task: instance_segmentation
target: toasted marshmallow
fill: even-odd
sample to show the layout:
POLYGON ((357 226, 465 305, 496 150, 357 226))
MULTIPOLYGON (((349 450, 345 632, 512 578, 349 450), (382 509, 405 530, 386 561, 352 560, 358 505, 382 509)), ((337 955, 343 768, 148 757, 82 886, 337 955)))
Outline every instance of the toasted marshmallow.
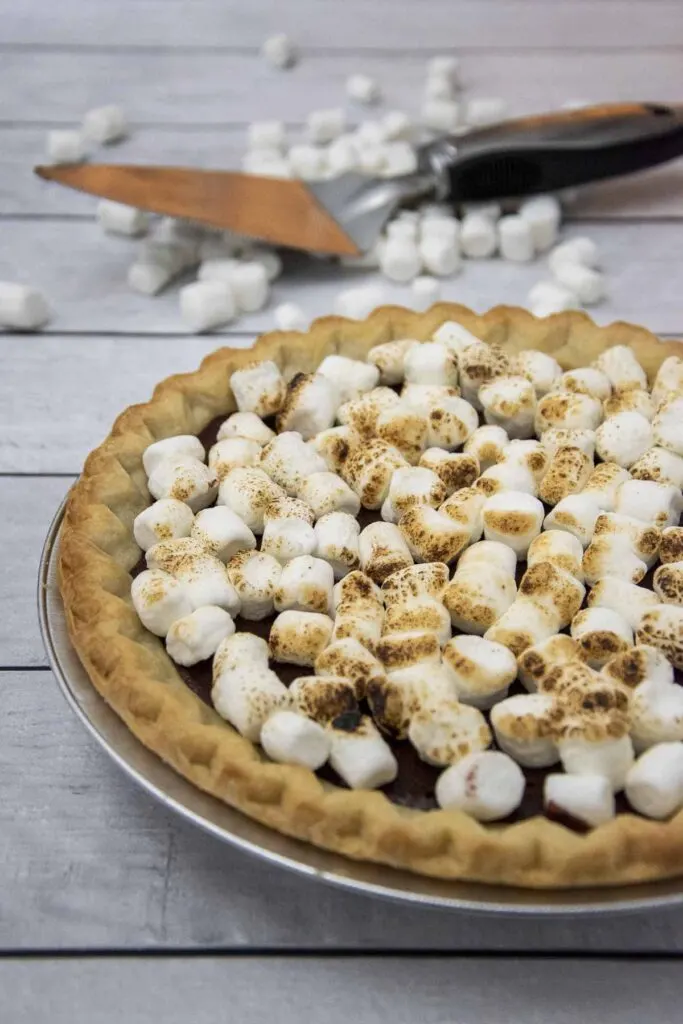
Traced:
POLYGON ((370 349, 367 355, 367 361, 379 370, 379 384, 384 385, 394 385, 402 383, 404 379, 404 362, 407 351, 415 344, 414 339, 401 339, 380 344, 370 349))
POLYGON ((205 461, 206 455, 204 447, 197 437, 193 435, 176 435, 153 443, 146 448, 142 455, 143 467, 148 476, 152 475, 159 465, 166 460, 174 460, 179 456, 197 459, 201 462, 205 461))
POLYGON ((464 452, 477 458, 482 472, 503 460, 504 450, 509 442, 509 437, 505 430, 501 427, 493 425, 486 425, 477 428, 466 441, 464 447, 464 452))
POLYGON ((545 530, 559 530, 567 532, 576 537, 583 546, 588 546, 591 541, 597 519, 600 513, 599 507, 592 497, 580 493, 566 496, 546 515, 543 526, 545 530))
POLYGON ((515 491, 509 491, 495 494, 486 500, 482 512, 485 539, 505 543, 515 551, 519 560, 523 560, 533 539, 540 533, 544 515, 543 505, 538 499, 526 493, 515 491))
POLYGON ((553 456, 547 471, 539 487, 539 496, 544 503, 554 506, 567 496, 581 491, 588 481, 593 467, 593 459, 580 449, 572 447, 560 447, 553 456))
POLYGON ((457 571, 452 581, 444 592, 443 601, 450 614, 453 627, 464 632, 483 636, 488 629, 496 623, 512 604, 516 595, 516 586, 514 576, 492 564, 484 570, 481 564, 476 564, 457 571))
POLYGON ((600 535, 592 540, 584 553, 583 568, 586 582, 592 587, 604 576, 612 576, 637 584, 643 579, 647 571, 647 564, 633 550, 633 546, 627 537, 614 535, 600 535))
POLYGON ((644 614, 658 603, 657 595, 644 587, 640 587, 619 577, 607 575, 599 578, 588 595, 588 606, 607 608, 617 613, 627 621, 632 630, 637 629, 644 614))
POLYGON ((224 609, 213 606, 204 606, 173 622, 167 634, 166 641, 167 652, 174 662, 187 667, 194 665, 213 656, 223 640, 235 632, 235 626, 232 618, 224 609))
POLYGON ((547 776, 544 782, 544 805, 547 816, 552 819, 570 819, 591 828, 601 825, 612 819, 616 813, 614 796, 610 781, 605 775, 589 774, 580 775, 552 774, 547 776))
POLYGON ((353 686, 355 696, 359 701, 365 697, 371 684, 384 682, 385 674, 381 663, 357 640, 351 637, 334 641, 321 652, 315 661, 315 670, 317 675, 342 677, 353 686))
POLYGON ((579 644, 583 657, 591 667, 600 668, 614 656, 627 650, 634 642, 633 631, 628 622, 618 613, 607 607, 592 606, 576 613, 571 624, 571 635, 579 644))
POLYGON ((676 605, 660 604, 647 611, 642 618, 636 634, 636 639, 639 644, 651 645, 661 650, 668 660, 677 668, 683 670, 683 608, 676 605))
POLYGON ((180 455, 163 459, 156 464, 148 479, 148 487, 151 494, 155 499, 170 498, 185 502, 194 513, 212 504, 215 500, 218 489, 218 479, 215 472, 194 457, 180 455))
POLYGON ((654 443, 652 427, 646 418, 637 412, 621 412, 604 421, 596 430, 596 451, 604 462, 614 462, 623 467, 628 468, 638 461, 654 443))
POLYGON ((452 562, 469 542, 470 538, 469 530, 444 511, 425 505, 409 507, 401 516, 398 528, 406 542, 411 554, 417 561, 430 562, 441 561, 447 563, 452 562))
POLYGON ((555 428, 596 430, 602 418, 602 405, 598 400, 588 395, 572 392, 561 392, 553 391, 539 400, 536 410, 535 421, 536 432, 540 435, 546 431, 555 428))
POLYGON ((331 566, 336 580, 340 579, 348 573, 360 567, 360 557, 359 542, 360 526, 353 516, 345 512, 332 512, 320 517, 314 528, 316 541, 315 554, 318 558, 325 559, 331 566))
POLYGON ((527 598, 517 597, 508 608, 484 634, 485 638, 507 646, 517 658, 529 647, 534 646, 557 632, 557 614, 553 606, 548 602, 543 603, 527 598))
POLYGON ((683 488, 683 458, 664 448, 656 446, 651 448, 630 467, 631 476, 635 479, 655 482, 672 485, 679 490, 683 488))
POLYGON ((568 447, 579 449, 592 459, 595 451, 595 432, 589 429, 565 428, 552 428, 543 432, 541 442, 546 451, 550 460, 560 448, 568 447))
POLYGON ((285 398, 286 385, 276 364, 269 360, 249 364, 234 372, 230 378, 230 384, 239 412, 253 412, 260 417, 267 417, 279 412, 285 398))
POLYGON ((413 559, 402 533, 397 526, 391 523, 376 522, 369 525, 359 535, 359 551, 362 570, 375 582, 380 584, 392 573, 412 564, 413 559))
POLYGON ((388 673, 393 673, 399 670, 417 665, 433 666, 440 664, 441 656, 439 640, 435 633, 426 631, 415 631, 396 634, 385 634, 377 644, 376 653, 378 658, 388 673))
POLYGON ((519 656, 517 660, 519 680, 528 692, 532 693, 542 688, 543 681, 556 666, 567 664, 580 658, 580 649, 578 643, 566 634, 558 633, 523 651, 519 656))
POLYGON ((192 537, 162 542, 147 550, 146 559, 149 568, 164 570, 183 582, 193 610, 208 605, 217 605, 235 616, 240 610, 239 598, 229 579, 225 565, 192 537))
POLYGON ((306 555, 293 558, 285 564, 276 589, 274 599, 275 610, 280 612, 289 609, 310 612, 328 613, 332 611, 332 594, 334 583, 333 569, 325 560, 306 555))
POLYGON ((332 472, 338 472, 348 457, 355 434, 349 426, 341 425, 321 432, 308 442, 309 447, 324 460, 328 470, 332 472))
POLYGON ((615 511, 661 528, 677 525, 683 508, 683 502, 680 489, 672 485, 646 480, 631 479, 621 484, 617 493, 615 511))
POLYGON ((647 389, 647 376, 635 357, 633 351, 627 345, 615 345, 605 350, 594 362, 593 366, 602 371, 609 379, 615 390, 625 390, 635 387, 642 389, 647 389))
POLYGON ((536 404, 536 395, 533 385, 524 376, 501 376, 481 386, 478 393, 478 399, 483 409, 486 422, 491 425, 501 426, 512 439, 523 439, 533 436, 536 404))
POLYGON ((548 767, 556 763, 559 757, 556 745, 552 737, 551 718, 555 703, 554 698, 543 694, 529 694, 510 697, 494 705, 491 710, 490 719, 498 746, 519 764, 525 767, 537 768, 548 767))
POLYGON ((481 571, 486 571, 492 567, 496 567, 514 577, 517 565, 516 553, 508 545, 494 541, 480 541, 465 549, 460 558, 457 565, 457 571, 461 572, 467 568, 478 566, 481 571))
POLYGON ((426 467, 410 467, 396 469, 392 477, 388 495, 382 506, 381 514, 384 520, 391 523, 397 523, 405 511, 413 506, 425 504, 436 508, 445 500, 446 491, 437 474, 426 467))
POLYGON ((182 538, 190 535, 194 519, 193 512, 186 503, 173 498, 161 498, 138 514, 133 523, 133 531, 136 542, 144 552, 162 540, 182 538))
POLYGON ((280 763, 299 765, 314 771, 321 767, 328 759, 331 748, 331 741, 329 735, 322 726, 304 715, 291 710, 280 710, 273 713, 264 723, 260 735, 260 742, 266 754, 273 760, 280 763))
POLYGON ((478 426, 478 415, 472 405, 464 399, 456 396, 446 396, 432 406, 427 415, 429 425, 427 443, 428 447, 440 447, 450 451, 463 445, 478 426))
POLYGON ((359 497, 363 507, 370 509, 379 509, 387 496, 393 473, 398 469, 407 466, 407 462, 396 449, 380 439, 374 438, 356 445, 352 449, 341 471, 344 478, 359 497))
POLYGON ((312 555, 316 548, 317 542, 313 527, 302 519, 293 517, 272 519, 266 522, 262 539, 261 550, 275 558, 284 566, 292 560, 300 557, 312 555))
POLYGON ((440 507, 440 511, 447 515, 468 532, 468 543, 474 543, 480 540, 483 533, 483 519, 482 514, 486 499, 484 494, 474 487, 460 489, 453 493, 440 507))
POLYGON ((488 498, 496 494, 512 491, 536 496, 538 492, 538 487, 534 476, 524 463, 513 460, 502 459, 503 461, 486 469, 475 483, 475 488, 488 498))
POLYGON ((272 625, 269 640, 271 657, 276 661, 304 666, 313 666, 317 657, 330 640, 334 624, 331 618, 325 614, 296 610, 285 610, 278 615, 272 625))
POLYGON ((193 611, 193 606, 187 589, 183 582, 178 580, 168 573, 159 569, 142 571, 134 579, 131 586, 131 599, 135 610, 144 627, 157 636, 166 636, 174 622, 183 619, 193 611))
POLYGON ((429 420, 424 414, 403 402, 399 402, 382 411, 377 418, 376 427, 377 436, 397 449, 412 466, 417 462, 425 449, 429 433, 429 420))
POLYGON ((284 496, 284 491, 259 467, 244 467, 232 470, 220 483, 218 497, 218 505, 225 505, 235 513, 254 534, 262 534, 264 527, 264 511, 274 499, 284 496))
POLYGON ((539 562, 549 562, 568 572, 579 580, 583 581, 583 571, 582 567, 583 549, 580 541, 569 532, 558 530, 549 530, 542 533, 532 541, 527 553, 527 565, 531 567, 539 562))
POLYGON ((241 607, 240 612, 241 617, 250 621, 260 621, 273 613, 275 592, 282 572, 282 566, 275 558, 264 552, 244 550, 233 556, 227 566, 228 576, 239 597, 241 607))
POLYGON ((593 469, 583 490, 582 494, 595 502, 601 511, 607 512, 614 511, 618 492, 621 484, 629 479, 629 472, 615 462, 604 462, 599 464, 593 469))
POLYGON ((451 638, 451 622, 449 612, 441 602, 435 598, 423 595, 418 597, 411 597, 399 602, 390 603, 385 614, 384 629, 386 633, 391 634, 420 631, 427 632, 433 632, 437 637, 441 647, 451 638))
POLYGON ((456 321, 446 321, 433 333, 432 340, 446 346, 458 359, 467 349, 474 345, 481 345, 482 341, 456 321))
POLYGON ((582 367, 574 370, 564 372, 556 383, 555 390, 585 394, 597 399, 602 402, 609 398, 612 393, 612 386, 610 380, 604 372, 594 367, 582 367))
POLYGON ((629 542, 634 553, 649 566, 653 565, 656 558, 661 538, 661 532, 657 527, 651 526, 634 517, 615 512, 613 513, 601 513, 596 521, 594 533, 594 541, 604 537, 622 537, 629 542))
POLYGON ((530 600, 538 607, 547 612, 550 617, 554 617, 558 630, 568 625, 581 607, 585 594, 585 587, 574 575, 550 561, 541 561, 529 565, 519 584, 518 600, 530 600))
POLYGON ((350 711, 334 720, 330 734, 331 744, 330 765, 351 789, 374 789, 392 782, 398 773, 398 765, 392 751, 375 726, 371 718, 350 711))
POLYGON ((264 525, 273 520, 288 519, 298 519, 312 526, 315 520, 315 515, 312 508, 303 500, 286 495, 282 492, 268 503, 263 513, 264 525))
POLYGON ((340 402, 337 388, 329 378, 319 373, 297 373, 288 384, 285 398, 277 418, 277 428, 279 433, 298 432, 304 440, 308 440, 321 431, 328 429, 334 424, 340 402))
POLYGON ((372 437, 376 434, 377 420, 382 412, 398 405, 402 401, 394 390, 388 387, 378 387, 342 405, 338 409, 337 417, 340 423, 350 428, 362 437, 372 437))
POLYGON ((643 754, 630 769, 626 778, 625 789, 626 797, 633 809, 647 817, 660 820, 670 817, 683 807, 683 742, 662 742, 652 747, 643 754))
POLYGON ((506 754, 496 751, 482 751, 468 755, 442 773, 436 783, 435 793, 437 802, 442 809, 460 810, 477 820, 483 822, 495 821, 506 817, 519 807, 525 790, 525 778, 517 764, 506 754))
POLYGON ((658 743, 664 742, 683 741, 683 688, 673 683, 647 679, 634 687, 630 708, 631 719, 630 728, 631 736, 636 752, 640 752, 658 743))
POLYGON ((628 734, 617 737, 606 736, 576 735, 558 738, 557 747, 565 772, 569 775, 587 776, 599 775, 607 778, 614 792, 618 792, 624 788, 625 780, 634 760, 633 745, 628 734))
POLYGON ((336 676, 308 675, 294 679, 288 688, 293 707, 315 721, 326 725, 345 712, 357 710, 357 703, 353 686, 348 679, 336 676))
POLYGON ((210 449, 208 457, 208 464, 220 481, 234 468, 254 465, 260 456, 261 445, 254 441, 244 438, 233 437, 219 441, 210 449))
POLYGON ((479 475, 480 467, 478 460, 474 455, 462 453, 452 453, 435 447, 428 449, 420 455, 419 466, 430 470, 438 476, 445 490, 445 495, 449 496, 459 489, 471 487, 479 475))
POLYGON ((487 709, 507 696, 508 688, 517 676, 517 664, 514 655, 504 646, 475 635, 459 635, 448 641, 443 650, 444 666, 450 669, 458 701, 482 709, 487 709))
POLYGON ((504 449, 503 462, 521 466, 530 472, 537 483, 541 481, 547 470, 550 459, 548 452, 543 443, 537 440, 511 440, 504 449))
POLYGON ((662 362, 656 375, 652 389, 652 398, 657 405, 667 398, 683 393, 683 359, 675 356, 670 356, 662 362))
POLYGON ((683 561, 678 561, 665 564, 658 567, 654 574, 653 581, 653 589, 661 603, 683 606, 683 561))
POLYGON ((653 419, 655 412, 655 405, 647 391, 635 388, 615 392, 612 396, 603 402, 603 415, 605 420, 624 412, 636 412, 643 416, 649 421, 653 419))
POLYGON ((407 383, 444 385, 450 387, 458 384, 458 365, 456 357, 450 352, 448 348, 436 342, 426 342, 421 344, 417 343, 408 349, 404 358, 404 378, 407 383))
POLYGON ((348 610, 357 610, 363 613, 372 614, 376 608, 381 612, 382 618, 384 613, 381 590, 367 575, 360 571, 354 571, 335 585, 333 595, 334 611, 338 613, 348 610))
POLYGON ((427 703, 412 716, 408 731, 408 738, 422 760, 433 765, 454 765, 467 755, 484 750, 491 744, 491 734, 485 719, 481 712, 476 708, 462 704, 453 699, 442 698, 427 703))
POLYGON ((683 456, 683 436, 680 426, 683 421, 683 396, 677 396, 666 400, 658 409, 652 423, 652 443, 668 450, 679 456, 683 456))
POLYGON ((326 377, 334 384, 341 403, 354 399, 376 387, 379 381, 380 371, 371 361, 364 362, 339 355, 328 355, 323 359, 318 368, 317 373, 326 377))
POLYGON ((625 652, 610 659, 602 668, 601 674, 628 689, 632 690, 640 684, 646 681, 668 685, 674 683, 674 668, 657 648, 646 645, 635 645, 625 652))
POLYGON ((667 527, 662 532, 659 550, 659 559, 664 564, 674 562, 683 561, 683 527, 667 527))
POLYGON ((387 578, 382 584, 381 593, 387 607, 392 603, 403 603, 411 598, 430 597, 440 601, 449 579, 449 573, 446 565, 439 562, 414 565, 398 571, 387 578))
POLYGON ((463 398, 472 403, 477 409, 481 408, 478 398, 478 394, 480 387, 494 380, 498 377, 510 375, 511 369, 509 357, 497 346, 480 343, 468 347, 459 355, 458 362, 460 374, 460 384, 463 398))
POLYGON ((316 519, 331 512, 340 511, 347 513, 353 516, 357 515, 360 509, 360 500, 343 479, 336 474, 327 471, 313 473, 307 477, 299 492, 299 496, 313 511, 316 519))
POLYGON ((256 540, 254 535, 237 514, 226 506, 221 505, 212 508, 208 508, 198 512, 191 530, 191 536, 211 551, 223 562, 228 562, 237 552, 251 550, 256 547, 256 540))
POLYGON ((531 382, 534 387, 537 397, 541 397, 553 389, 562 374, 562 369, 559 363, 551 356, 546 353, 536 350, 522 350, 515 357, 515 366, 518 371, 531 382))
POLYGON ((289 708, 291 700, 288 690, 273 671, 263 664, 246 662, 241 666, 230 668, 225 667, 219 672, 214 671, 214 679, 211 694, 212 702, 217 712, 239 731, 249 741, 258 742, 263 726, 272 713, 289 708))
POLYGON ((323 458, 305 443, 300 433, 293 431, 285 431, 277 436, 260 451, 259 466, 276 484, 290 495, 295 496, 300 490, 309 475, 327 470, 327 465, 323 458))
POLYGON ((244 438, 257 443, 262 447, 274 438, 275 432, 265 424, 261 418, 252 412, 235 412, 220 425, 217 435, 217 441, 226 440, 232 438, 244 438))
POLYGON ((253 633, 239 632, 226 637, 221 643, 215 654, 212 668, 214 683, 223 672, 231 672, 246 664, 253 665, 257 667, 267 667, 269 655, 268 645, 265 640, 253 633))
POLYGON ((438 664, 430 665, 428 675, 423 665, 418 664, 398 669, 370 682, 367 694, 367 699, 375 721, 383 732, 397 739, 403 740, 407 738, 411 720, 417 712, 439 700, 454 700, 454 693, 452 683, 444 668, 438 664))

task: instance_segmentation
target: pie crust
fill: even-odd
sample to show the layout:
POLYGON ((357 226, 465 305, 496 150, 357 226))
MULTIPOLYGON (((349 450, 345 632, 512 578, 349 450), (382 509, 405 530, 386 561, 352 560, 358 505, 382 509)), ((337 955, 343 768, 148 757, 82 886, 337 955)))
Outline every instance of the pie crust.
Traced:
POLYGON ((131 571, 141 557, 132 532, 133 518, 150 502, 141 455, 151 442, 180 433, 199 434, 213 418, 236 411, 228 380, 234 370, 257 359, 274 359, 287 377, 298 371, 312 372, 330 352, 363 359, 371 346, 401 337, 427 340, 444 321, 455 320, 486 342, 495 342, 512 353, 528 347, 551 353, 566 370, 588 364, 610 345, 629 344, 651 380, 663 359, 682 350, 676 343, 662 343, 646 329, 620 322, 601 328, 580 312, 563 313, 540 320, 520 308, 496 307, 481 317, 463 306, 443 303, 420 315, 399 307, 380 307, 364 322, 329 316, 316 321, 308 333, 276 332, 262 336, 251 350, 223 348, 208 356, 195 373, 172 376, 158 385, 149 403, 130 407, 116 421, 108 438, 88 456, 82 475, 69 494, 60 542, 59 573, 70 638, 95 687, 140 741, 195 785, 271 828, 355 859, 372 861, 433 877, 540 888, 627 884, 683 874, 683 810, 666 823, 624 814, 582 836, 542 816, 509 825, 482 825, 460 811, 416 810, 394 805, 381 792, 342 790, 304 768, 270 763, 255 745, 243 738, 185 685, 160 640, 144 629, 130 599, 131 571))

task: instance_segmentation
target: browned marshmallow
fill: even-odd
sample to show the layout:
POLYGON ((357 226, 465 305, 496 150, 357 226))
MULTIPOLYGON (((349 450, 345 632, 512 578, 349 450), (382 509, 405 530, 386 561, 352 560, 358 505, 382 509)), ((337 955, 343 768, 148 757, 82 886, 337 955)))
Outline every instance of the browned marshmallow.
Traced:
POLYGON ((430 469, 439 477, 445 489, 446 495, 450 495, 462 488, 468 488, 472 486, 480 473, 480 466, 476 456, 463 453, 447 452, 439 448, 428 448, 420 457, 418 466, 430 469))
POLYGON ((330 675, 308 676, 294 679, 289 688, 289 693, 295 708, 312 719, 322 724, 329 724, 332 720, 348 711, 354 711, 357 707, 354 687, 346 678, 330 675))
POLYGON ((360 498, 362 506, 369 509, 379 509, 387 496, 394 471, 400 468, 407 467, 408 463, 397 450, 378 438, 372 438, 354 445, 339 472, 360 498))
POLYGON ((405 540, 412 555, 419 561, 430 562, 441 561, 447 563, 452 562, 470 541, 469 530, 443 511, 432 508, 426 505, 420 505, 408 509, 399 519, 399 529, 405 540))
POLYGON ((659 551, 659 558, 662 563, 678 562, 683 560, 683 527, 677 526, 665 528, 662 533, 659 551))
POLYGON ((527 554, 527 565, 530 567, 541 561, 549 562, 568 572, 582 582, 583 578, 582 560, 583 556, 583 549, 579 540, 570 533, 560 530, 546 530, 532 541, 527 554))
POLYGON ((457 571, 443 595, 443 601, 450 614, 453 626, 463 632, 482 635, 506 612, 513 602, 516 594, 515 579, 513 575, 494 565, 487 567, 476 565, 457 571))
POLYGON ((549 467, 539 487, 539 496, 544 503, 554 506, 566 496, 581 491, 589 479, 593 466, 592 458, 578 448, 568 447, 560 447, 551 459, 549 467))
POLYGON ((539 643, 526 649, 517 659, 519 678, 523 686, 531 693, 543 688, 543 682, 556 666, 560 666, 580 658, 580 649, 577 641, 565 634, 558 633, 539 643))
POLYGON ((360 642, 352 638, 335 641, 325 648, 317 658, 315 664, 316 675, 341 676, 353 685, 356 697, 360 700, 364 698, 371 682, 384 682, 385 674, 381 664, 360 642))
POLYGON ((280 613, 272 624, 269 640, 271 657, 276 661, 304 666, 312 666, 320 653, 329 642, 334 624, 329 616, 313 612, 287 610, 280 613))
POLYGON ((448 581, 449 575, 447 566, 439 562, 418 564, 399 570, 388 577, 382 584, 381 592, 387 607, 393 602, 401 603, 412 597, 431 597, 440 601, 448 581))

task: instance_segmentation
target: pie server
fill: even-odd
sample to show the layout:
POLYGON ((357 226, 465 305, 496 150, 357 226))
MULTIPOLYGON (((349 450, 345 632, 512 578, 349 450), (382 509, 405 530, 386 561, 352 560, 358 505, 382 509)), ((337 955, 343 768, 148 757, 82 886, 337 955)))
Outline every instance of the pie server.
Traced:
POLYGON ((356 255, 370 249, 397 207, 426 199, 459 203, 502 199, 552 192, 659 164, 683 154, 683 105, 625 103, 601 105, 510 120, 458 136, 442 136, 418 149, 418 170, 396 178, 373 178, 353 172, 325 182, 308 182, 255 176, 234 172, 165 167, 83 164, 36 167, 36 174, 76 189, 142 209, 199 222, 280 245, 325 253, 356 255))

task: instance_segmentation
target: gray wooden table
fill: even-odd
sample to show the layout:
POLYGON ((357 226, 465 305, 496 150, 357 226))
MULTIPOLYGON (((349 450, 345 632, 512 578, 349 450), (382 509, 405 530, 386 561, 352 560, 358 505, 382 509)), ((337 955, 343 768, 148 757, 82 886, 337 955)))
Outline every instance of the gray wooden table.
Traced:
MULTIPOLYGON (((330 1022, 345 1019, 350 1007, 360 1020, 519 1020, 641 1019, 674 1020, 679 986, 678 965, 658 959, 683 952, 682 910, 587 920, 496 919, 405 908, 333 891, 255 862, 178 821, 127 781, 72 718, 46 665, 36 622, 34 588, 40 547, 51 517, 90 448, 102 438, 119 409, 146 397, 158 378, 193 367, 218 343, 211 337, 186 337, 179 321, 174 291, 153 301, 128 292, 124 279, 134 243, 103 237, 94 221, 92 199, 42 185, 30 175, 50 127, 75 125, 89 106, 121 101, 134 125, 131 138, 111 153, 113 159, 236 166, 250 119, 281 116, 296 130, 311 107, 341 104, 345 77, 354 70, 371 71, 381 80, 389 105, 416 112, 425 60, 446 47, 460 53, 468 95, 506 95, 514 112, 537 110, 570 99, 683 99, 683 4, 678 0, 344 0, 295 0, 284 6, 261 0, 61 0, 0 0, 0 278, 35 282, 52 302, 56 316, 42 335, 0 335, 0 949, 11 958, 0 963, 0 1018, 16 1021, 71 1020, 79 993, 88 993, 87 1021, 209 1020, 228 998, 244 1019, 292 1019, 320 1004, 330 1022), (305 52, 299 68, 283 76, 265 67, 256 52, 267 33, 289 30, 305 52), (637 955, 635 960, 538 959, 544 954, 637 955), (424 950, 456 953, 468 959, 416 959, 424 950), (401 960, 366 958, 373 949, 401 953, 401 960), (136 960, 108 954, 146 952, 136 960), (357 956, 329 961, 341 949, 357 956), (228 961, 207 954, 229 950, 228 961)), ((610 300, 595 312, 602 323, 618 317, 643 323, 662 334, 683 337, 683 161, 625 182, 588 191, 573 209, 568 233, 588 233, 601 244, 609 276, 610 300)), ((541 270, 495 264, 474 264, 445 288, 446 296, 481 309, 496 301, 520 302, 541 270)), ((329 311, 335 292, 361 275, 296 257, 275 286, 275 300, 299 300, 313 315, 329 311)), ((248 346, 272 318, 269 309, 227 331, 232 345, 248 346)), ((401 302, 407 292, 394 286, 386 299, 401 302)))

